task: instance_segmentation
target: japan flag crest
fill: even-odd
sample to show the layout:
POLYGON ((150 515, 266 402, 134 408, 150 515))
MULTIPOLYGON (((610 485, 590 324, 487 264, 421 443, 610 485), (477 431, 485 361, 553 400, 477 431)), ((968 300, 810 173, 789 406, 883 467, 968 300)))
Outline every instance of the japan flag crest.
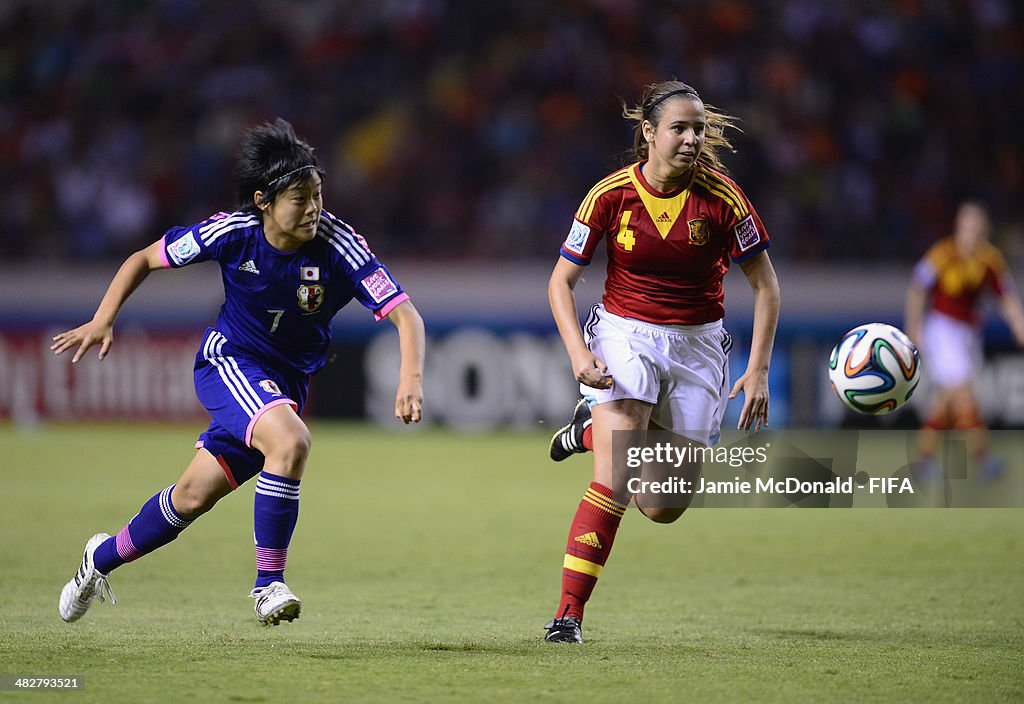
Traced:
POLYGON ((300 285, 296 293, 299 307, 307 313, 314 313, 319 310, 324 301, 324 294, 325 290, 323 286, 319 284, 304 284, 300 285))

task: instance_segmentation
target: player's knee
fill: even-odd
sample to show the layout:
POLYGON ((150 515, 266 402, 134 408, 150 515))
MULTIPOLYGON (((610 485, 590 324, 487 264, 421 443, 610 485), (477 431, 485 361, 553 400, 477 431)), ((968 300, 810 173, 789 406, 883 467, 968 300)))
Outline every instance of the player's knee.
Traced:
POLYGON ((953 417, 953 428, 960 430, 967 430, 980 429, 984 425, 976 406, 972 403, 962 403, 954 408, 953 417))
POLYGON ((301 470, 304 466, 311 448, 312 438, 307 428, 303 425, 301 429, 296 429, 284 435, 275 442, 272 454, 275 461, 282 469, 301 470))
POLYGON ((680 518, 687 508, 677 507, 668 508, 664 507, 643 507, 639 505, 637 507, 644 516, 653 522, 661 524, 669 524, 674 522, 680 518))
POLYGON ((220 497, 218 493, 209 489, 198 483, 185 480, 176 485, 171 498, 174 510, 185 520, 193 520, 208 511, 216 504, 220 497))
POLYGON ((292 451, 297 458, 301 458, 303 464, 310 453, 312 442, 312 438, 307 428, 303 426, 300 432, 296 433, 292 440, 292 451))

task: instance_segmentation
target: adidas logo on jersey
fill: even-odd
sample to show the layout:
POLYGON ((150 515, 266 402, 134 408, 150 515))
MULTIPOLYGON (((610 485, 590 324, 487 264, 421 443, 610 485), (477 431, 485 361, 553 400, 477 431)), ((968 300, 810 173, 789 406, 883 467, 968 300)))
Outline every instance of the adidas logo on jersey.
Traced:
POLYGON ((602 548, 601 544, 596 533, 592 531, 588 533, 574 537, 574 541, 579 542, 598 549, 602 548))
POLYGON ((256 266, 254 260, 250 259, 239 266, 238 270, 241 271, 257 275, 261 274, 259 270, 256 266))
POLYGON ((655 222, 662 223, 668 223, 672 222, 672 218, 665 210, 656 218, 655 222))

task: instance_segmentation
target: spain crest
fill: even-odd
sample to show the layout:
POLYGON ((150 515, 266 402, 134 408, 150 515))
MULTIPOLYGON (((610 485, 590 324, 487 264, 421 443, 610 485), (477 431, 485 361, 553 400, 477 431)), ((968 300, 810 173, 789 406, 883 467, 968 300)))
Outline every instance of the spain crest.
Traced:
POLYGON ((319 284, 301 284, 297 290, 298 305, 304 311, 308 313, 314 313, 323 305, 325 288, 319 284))
POLYGON ((702 218, 691 220, 687 222, 689 229, 689 243, 698 246, 704 245, 708 242, 709 236, 709 230, 707 221, 702 218))

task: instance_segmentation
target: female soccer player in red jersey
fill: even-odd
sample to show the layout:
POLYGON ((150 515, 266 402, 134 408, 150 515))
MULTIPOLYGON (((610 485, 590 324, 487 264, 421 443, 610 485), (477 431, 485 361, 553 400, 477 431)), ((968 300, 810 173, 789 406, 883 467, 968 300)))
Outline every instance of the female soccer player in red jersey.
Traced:
MULTIPOLYGON (((634 145, 636 162, 602 179, 592 188, 578 209, 549 281, 549 302, 583 395, 591 398, 592 426, 585 401, 578 406, 574 421, 552 439, 552 456, 586 449, 594 450, 594 475, 571 524, 563 565, 561 600, 545 639, 554 642, 582 642, 583 610, 610 552, 617 529, 630 497, 645 516, 658 523, 672 523, 685 511, 690 497, 680 494, 672 505, 659 505, 648 495, 631 495, 623 467, 613 467, 613 432, 666 429, 702 448, 717 443, 726 400, 745 394, 738 428, 755 431, 767 424, 769 405, 768 372, 779 311, 779 287, 768 253, 769 235, 743 192, 725 173, 718 150, 732 148, 724 130, 735 126, 733 118, 704 104, 697 92, 685 83, 670 81, 649 85, 639 105, 624 110, 624 116, 636 123, 634 145), (754 319, 748 368, 728 391, 728 353, 733 341, 722 325, 724 311, 723 278, 732 261, 739 264, 754 292, 754 319), (581 330, 573 290, 603 237, 609 261, 603 298, 581 330)), ((679 475, 694 479, 701 469, 699 461, 681 466, 679 475)))
POLYGON ((987 209, 978 202, 966 201, 958 209, 952 234, 933 245, 915 267, 906 298, 905 323, 908 335, 919 345, 929 380, 934 387, 930 410, 919 435, 918 478, 931 480, 937 473, 933 458, 944 430, 965 430, 965 438, 981 478, 990 479, 999 474, 1002 463, 989 453, 988 433, 979 413, 972 385, 982 364, 982 340, 977 309, 982 293, 989 289, 998 297, 1000 310, 1019 346, 1024 346, 1024 310, 1001 254, 988 240, 991 224, 987 209))
POLYGON ((332 319, 339 309, 356 299, 379 320, 388 319, 398 330, 402 361, 394 415, 406 423, 421 420, 424 325, 410 299, 356 231, 322 207, 322 174, 312 148, 297 137, 291 125, 282 119, 247 131, 237 162, 239 210, 217 214, 195 225, 171 228, 159 241, 129 256, 116 274, 91 321, 53 337, 56 355, 72 349, 74 363, 96 344, 102 360, 113 342, 113 324, 124 302, 153 270, 178 268, 208 260, 219 262, 226 296, 215 324, 205 332, 195 363, 194 382, 199 399, 211 416, 211 424, 199 437, 196 453, 178 481, 151 497, 115 537, 99 532, 87 542, 80 568, 62 590, 58 609, 65 622, 78 620, 108 588, 109 572, 169 543, 202 514, 244 482, 256 476, 254 510, 257 574, 252 593, 256 617, 267 626, 298 617, 302 605, 283 579, 288 549, 298 515, 300 482, 310 450, 311 436, 300 415, 307 396, 310 377, 324 366, 330 347, 332 319))

